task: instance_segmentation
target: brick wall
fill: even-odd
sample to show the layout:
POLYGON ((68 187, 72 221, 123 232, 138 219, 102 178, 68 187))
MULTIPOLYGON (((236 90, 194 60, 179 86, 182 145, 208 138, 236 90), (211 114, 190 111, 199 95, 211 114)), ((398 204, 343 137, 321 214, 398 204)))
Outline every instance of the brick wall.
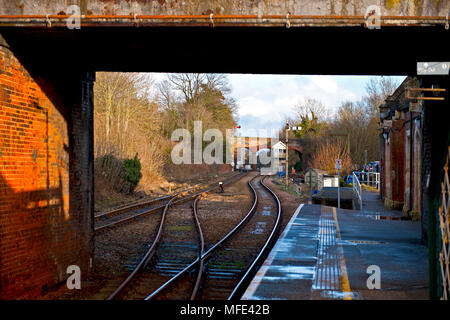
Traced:
POLYGON ((392 199, 395 207, 400 209, 403 204, 404 200, 405 180, 405 135, 404 120, 393 121, 393 132, 391 132, 391 166, 393 171, 391 184, 392 190, 392 199))
MULTIPOLYGON (((421 152, 422 144, 422 135, 420 126, 420 122, 418 123, 413 122, 413 129, 412 133, 413 141, 413 155, 412 178, 412 201, 411 208, 413 211, 413 218, 419 218, 421 215, 421 209, 420 205, 421 201, 421 185, 422 181, 421 176, 422 156, 421 152)), ((414 113, 414 116, 420 116, 420 113, 414 113)))
POLYGON ((56 108, 9 49, 0 46, 0 290, 0 299, 30 299, 37 298, 48 289, 64 282, 67 277, 66 269, 69 264, 87 264, 80 261, 80 252, 92 239, 88 237, 90 230, 84 231, 87 223, 81 218, 90 212, 77 212, 71 209, 74 205, 69 196, 75 190, 69 190, 70 170, 70 134, 74 126, 67 122, 60 109, 56 108))

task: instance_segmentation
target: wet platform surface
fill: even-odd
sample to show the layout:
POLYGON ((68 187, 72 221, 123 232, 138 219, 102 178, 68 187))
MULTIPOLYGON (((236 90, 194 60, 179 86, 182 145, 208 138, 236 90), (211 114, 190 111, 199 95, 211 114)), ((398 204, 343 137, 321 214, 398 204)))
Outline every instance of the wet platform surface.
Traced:
MULTIPOLYGON (((300 300, 333 299, 407 299, 428 299, 428 248, 421 243, 420 222, 378 219, 385 214, 396 216, 397 212, 345 210, 321 205, 305 204, 300 205, 264 263, 241 298, 245 300, 274 299, 300 300), (379 268, 379 282, 374 278, 373 265, 379 268), (380 288, 375 287, 378 282, 380 288)), ((374 209, 369 203, 366 209, 374 209)))
POLYGON ((368 214, 370 213, 374 214, 378 214, 379 216, 392 217, 402 217, 403 215, 401 211, 395 210, 390 210, 385 208, 378 192, 362 191, 363 207, 362 209, 368 214))

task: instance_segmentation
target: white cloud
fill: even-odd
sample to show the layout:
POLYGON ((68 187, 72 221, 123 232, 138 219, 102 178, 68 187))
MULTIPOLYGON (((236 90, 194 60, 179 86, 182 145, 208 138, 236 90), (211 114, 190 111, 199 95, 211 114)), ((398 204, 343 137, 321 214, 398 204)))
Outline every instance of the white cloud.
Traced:
POLYGON ((347 100, 356 100, 360 97, 360 93, 344 88, 340 87, 336 77, 319 75, 315 76, 271 75, 243 75, 233 74, 229 76, 232 87, 232 96, 238 100, 239 110, 240 122, 245 132, 245 127, 253 128, 256 124, 267 124, 271 127, 280 128, 285 118, 291 115, 295 105, 307 97, 311 97, 321 101, 334 112, 341 103, 347 100), (255 120, 249 121, 252 116, 255 120))
MULTIPOLYGON (((239 107, 239 123, 242 128, 242 134, 251 129, 257 130, 262 128, 273 129, 279 129, 287 117, 292 115, 294 106, 307 97, 319 100, 334 113, 340 104, 346 101, 353 101, 361 99, 365 92, 364 84, 372 77, 366 76, 340 76, 318 75, 309 76, 303 75, 276 75, 230 74, 229 79, 232 89, 231 96, 236 99, 239 107)), ((158 82, 167 76, 163 73, 152 73, 153 78, 158 82)))
POLYGON ((337 82, 332 79, 331 76, 317 75, 315 75, 311 77, 311 88, 318 88, 326 92, 331 93, 335 93, 338 91, 338 87, 337 82))

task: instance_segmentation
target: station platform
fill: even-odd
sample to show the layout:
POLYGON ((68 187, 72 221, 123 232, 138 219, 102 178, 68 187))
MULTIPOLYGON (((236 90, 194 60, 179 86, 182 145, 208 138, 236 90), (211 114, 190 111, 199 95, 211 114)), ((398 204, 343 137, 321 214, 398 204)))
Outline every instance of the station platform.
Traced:
MULTIPOLYGON (((428 248, 421 244, 420 223, 393 219, 383 219, 384 213, 382 206, 375 210, 369 201, 363 211, 342 209, 314 204, 303 204, 299 206, 269 255, 243 295, 241 300, 313 300, 334 299, 355 300, 360 299, 369 300, 373 299, 394 300, 429 299, 428 281, 428 248)), ((388 218, 397 216, 397 212, 386 212, 388 218)))

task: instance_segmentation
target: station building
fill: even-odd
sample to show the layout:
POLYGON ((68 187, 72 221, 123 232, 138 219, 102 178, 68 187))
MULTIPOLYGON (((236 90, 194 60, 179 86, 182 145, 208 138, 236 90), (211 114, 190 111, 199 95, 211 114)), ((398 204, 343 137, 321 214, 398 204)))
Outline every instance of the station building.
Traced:
POLYGON ((381 191, 385 206, 394 209, 402 210, 405 215, 417 220, 420 219, 421 213, 420 203, 421 195, 420 184, 421 186, 421 166, 422 162, 421 153, 422 135, 421 116, 423 107, 421 102, 415 102, 407 97, 410 91, 407 88, 415 88, 419 87, 419 79, 412 77, 407 77, 392 95, 387 98, 384 104, 380 106, 380 127, 382 130, 381 141, 382 186, 381 191))
POLYGON ((448 219, 449 179, 448 170, 450 155, 450 123, 448 115, 448 101, 449 79, 448 75, 440 76, 427 76, 407 77, 392 95, 388 97, 380 107, 380 122, 381 180, 381 196, 384 201, 385 206, 402 210, 405 217, 421 221, 422 242, 428 246, 429 256, 430 289, 431 297, 443 296, 443 289, 448 282, 448 274, 442 271, 448 263, 448 257, 443 253, 448 251, 448 219))

